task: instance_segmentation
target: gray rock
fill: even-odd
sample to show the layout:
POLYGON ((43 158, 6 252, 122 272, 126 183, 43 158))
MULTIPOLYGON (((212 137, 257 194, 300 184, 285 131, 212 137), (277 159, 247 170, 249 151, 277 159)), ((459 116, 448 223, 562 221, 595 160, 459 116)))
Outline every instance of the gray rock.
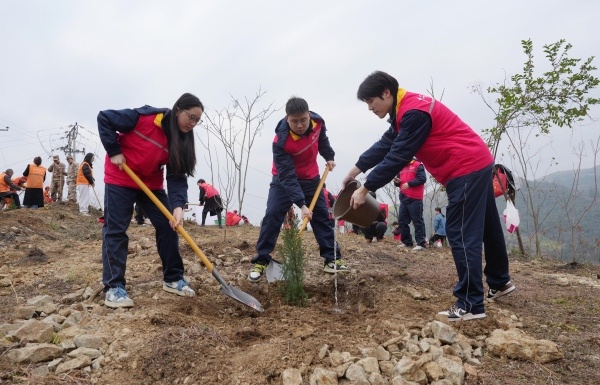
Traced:
POLYGON ((302 385, 302 376, 300 370, 299 370, 295 368, 288 368, 283 371, 282 376, 282 385, 302 385))
POLYGON ((82 368, 91 365, 91 361, 90 357, 84 356, 80 356, 76 358, 62 363, 58 365, 55 372, 59 374, 73 370, 82 368))
POLYGON ((375 372, 369 374, 368 381, 370 385, 389 385, 389 383, 387 379, 379 373, 373 373, 375 372))
POLYGON ((450 326, 442 322, 438 321, 433 321, 431 324, 431 328, 433 332, 434 338, 438 339, 444 344, 452 344, 456 342, 457 334, 455 330, 450 326))
POLYGON ((56 358, 47 364, 47 366, 50 372, 54 372, 55 371, 57 366, 63 361, 63 358, 56 358))
POLYGON ((98 349, 98 350, 102 349, 104 345, 104 341, 101 337, 96 335, 83 334, 73 337, 73 341, 77 347, 82 348, 80 347, 87 348, 98 349))
POLYGON ((313 373, 310 377, 310 385, 338 385, 338 378, 336 373, 332 371, 321 368, 316 368, 313 373))
POLYGON ((327 356, 329 346, 326 344, 325 344, 321 346, 318 353, 318 357, 321 361, 322 360, 327 356))
POLYGON ((376 373, 380 373, 380 370, 377 358, 373 357, 367 357, 357 361, 356 364, 361 366, 367 374, 375 372, 376 373))
POLYGON ((368 381, 366 372, 362 366, 356 363, 352 363, 347 369, 345 373, 345 377, 349 380, 353 381, 362 382, 368 381))
POLYGON ((54 330, 52 325, 38 321, 34 319, 31 319, 22 324, 23 325, 12 334, 13 339, 22 343, 32 342, 39 343, 48 343, 52 341, 54 334, 54 330))
POLYGON ((380 345, 376 349, 376 357, 378 361, 389 361, 389 360, 391 356, 390 352, 380 345))
POLYGON ((514 359, 524 360, 539 363, 545 363, 561 359, 563 358, 563 353, 559 351, 558 347, 554 342, 547 340, 537 340, 527 335, 523 331, 516 329, 512 329, 505 331, 497 328, 486 341, 489 351, 493 354, 499 356, 505 356, 514 359))
POLYGON ((21 319, 28 320, 32 318, 36 315, 36 310, 35 306, 28 305, 26 306, 18 306, 14 308, 13 317, 16 319, 21 319))
POLYGON ((444 373, 444 377, 452 382, 453 385, 463 385, 464 382, 465 372, 462 364, 449 359, 444 357, 439 357, 436 362, 441 366, 444 373))
POLYGON ((90 348, 85 347, 81 347, 69 352, 67 355, 72 358, 75 358, 79 356, 87 356, 93 359, 100 357, 103 354, 99 351, 101 350, 90 348))
POLYGON ((40 344, 27 344, 25 347, 8 351, 6 355, 11 362, 16 363, 33 363, 49 361, 62 355, 63 349, 56 345, 45 343, 40 344))

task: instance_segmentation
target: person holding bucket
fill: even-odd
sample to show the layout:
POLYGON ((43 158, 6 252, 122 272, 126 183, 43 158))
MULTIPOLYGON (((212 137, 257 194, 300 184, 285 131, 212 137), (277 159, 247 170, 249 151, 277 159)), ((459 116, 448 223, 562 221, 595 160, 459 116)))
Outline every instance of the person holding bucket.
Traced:
POLYGON ((377 142, 362 154, 343 180, 343 187, 362 172, 373 169, 367 176, 364 184, 353 193, 350 203, 357 208, 365 202, 367 193, 387 185, 416 156, 435 179, 446 187, 448 198, 446 232, 451 248, 458 276, 458 282, 453 290, 457 301, 449 309, 438 313, 448 317, 449 321, 481 319, 485 317, 484 297, 494 299, 510 293, 517 288, 510 282, 509 265, 503 232, 495 202, 492 184, 492 169, 494 160, 484 141, 465 123, 444 105, 428 96, 409 92, 399 87, 398 81, 387 73, 376 71, 368 76, 359 86, 357 94, 358 99, 365 102, 370 110, 381 119, 389 115, 390 127, 377 142), (482 245, 485 245, 486 266, 484 272, 489 287, 486 295, 482 280, 482 245))
POLYGON ((133 213, 134 203, 140 206, 155 228, 157 248, 163 267, 163 290, 182 296, 195 296, 195 292, 184 278, 184 266, 179 250, 177 228, 183 222, 183 209, 187 201, 187 176, 193 176, 196 163, 193 128, 200 123, 204 108, 199 98, 186 92, 175 103, 172 109, 146 106, 134 109, 100 111, 98 118, 98 127, 101 140, 107 154, 105 161, 104 225, 102 231, 103 280, 106 306, 113 308, 134 306, 126 291, 125 273, 128 244, 127 232, 133 213), (172 213, 173 221, 169 221, 138 185, 123 169, 124 162, 172 213), (168 192, 167 196, 163 186, 165 164, 168 192))
POLYGON ((262 222, 259 236, 256 246, 257 255, 252 258, 253 267, 248 276, 249 281, 259 282, 272 258, 270 254, 274 249, 285 216, 291 205, 296 204, 301 210, 302 219, 306 217, 310 219, 313 232, 320 249, 320 254, 324 259, 324 272, 329 273, 349 271, 342 258, 339 248, 334 239, 334 226, 330 220, 324 194, 320 192, 312 214, 307 205, 312 199, 320 182, 319 169, 316 157, 319 153, 326 161, 330 172, 335 167, 334 152, 330 145, 323 118, 310 110, 306 101, 298 97, 291 97, 286 104, 286 116, 277 125, 275 130, 276 134, 272 145, 273 153, 272 179, 268 195, 266 212, 262 222))

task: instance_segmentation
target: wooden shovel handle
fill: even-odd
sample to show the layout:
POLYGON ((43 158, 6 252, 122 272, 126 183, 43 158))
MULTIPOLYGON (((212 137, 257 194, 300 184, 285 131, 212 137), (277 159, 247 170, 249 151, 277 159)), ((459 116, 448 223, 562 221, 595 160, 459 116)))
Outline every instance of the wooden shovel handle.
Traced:
MULTIPOLYGON (((329 165, 326 165, 326 167, 322 177, 318 185, 309 207, 310 212, 313 213, 312 212, 320 194, 322 188, 325 182, 327 176, 329 172, 329 165)), ((308 224, 309 218, 304 216, 302 224, 299 230, 299 235, 301 234, 308 224)))
MULTIPOLYGON (((155 195, 133 171, 124 163, 122 163, 123 170, 127 173, 146 194, 167 218, 170 222, 176 220, 169 211, 160 201, 155 195)), ((211 273, 213 272, 214 268, 213 264, 208 259, 200 249, 195 242, 185 230, 181 224, 177 228, 178 233, 185 239, 196 254, 211 273)))

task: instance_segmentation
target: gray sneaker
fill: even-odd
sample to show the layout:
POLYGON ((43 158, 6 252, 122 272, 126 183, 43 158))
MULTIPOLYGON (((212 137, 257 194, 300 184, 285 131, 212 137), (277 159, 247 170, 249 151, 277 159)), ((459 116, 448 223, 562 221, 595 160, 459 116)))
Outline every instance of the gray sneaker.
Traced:
POLYGON ((105 306, 112 308, 118 308, 120 307, 129 308, 134 306, 134 302, 128 297, 126 290, 120 287, 115 288, 111 288, 106 292, 105 297, 105 306))
POLYGON ((171 283, 165 282, 163 284, 163 290, 168 292, 182 296, 187 296, 192 297, 196 295, 195 291, 190 287, 188 282, 183 279, 178 280, 180 281, 170 282, 171 283))
POLYGON ((516 290, 516 286, 510 281, 509 282, 505 284, 503 288, 497 289, 492 289, 490 288, 487 293, 487 298, 490 299, 496 299, 500 297, 508 294, 516 290))

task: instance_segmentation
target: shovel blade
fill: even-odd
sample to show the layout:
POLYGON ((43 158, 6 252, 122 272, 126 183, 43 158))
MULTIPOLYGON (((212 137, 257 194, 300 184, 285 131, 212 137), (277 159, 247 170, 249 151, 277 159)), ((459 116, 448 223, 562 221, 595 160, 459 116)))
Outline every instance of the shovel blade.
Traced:
POLYGON ((259 312, 264 312, 264 309, 260 303, 260 302, 250 295, 226 283, 220 275, 216 269, 213 269, 213 275, 221 285, 221 292, 227 296, 259 312))
POLYGON ((283 268, 282 264, 275 260, 271 259, 267 267, 266 272, 266 277, 268 282, 271 283, 276 281, 280 281, 284 280, 283 272, 283 268))

